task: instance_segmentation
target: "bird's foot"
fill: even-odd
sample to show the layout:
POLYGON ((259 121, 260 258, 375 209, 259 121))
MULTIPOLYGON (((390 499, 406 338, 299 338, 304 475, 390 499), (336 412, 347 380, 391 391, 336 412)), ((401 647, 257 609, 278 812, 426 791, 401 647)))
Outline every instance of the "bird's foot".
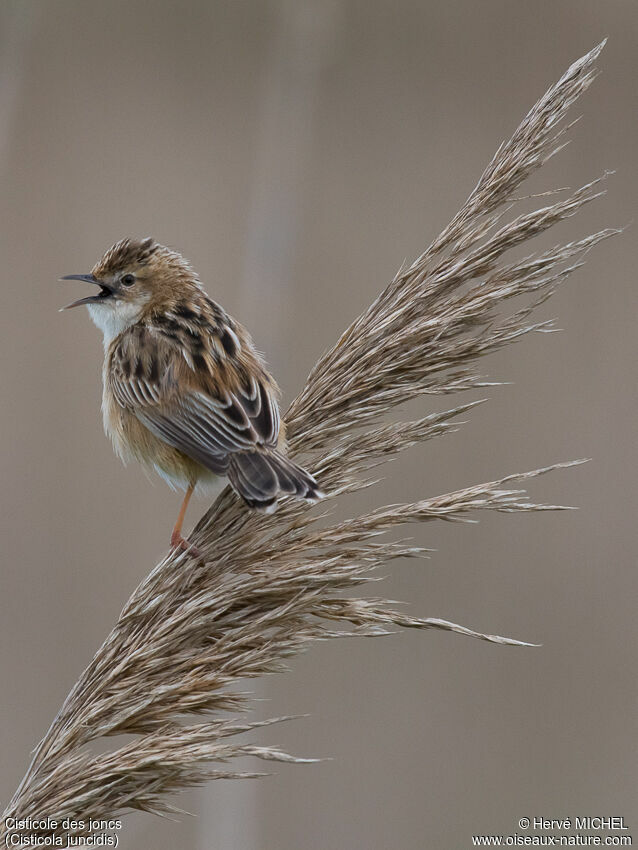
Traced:
POLYGON ((187 552, 196 558, 203 558, 203 553, 193 544, 192 544, 178 532, 174 531, 171 536, 171 548, 187 552))

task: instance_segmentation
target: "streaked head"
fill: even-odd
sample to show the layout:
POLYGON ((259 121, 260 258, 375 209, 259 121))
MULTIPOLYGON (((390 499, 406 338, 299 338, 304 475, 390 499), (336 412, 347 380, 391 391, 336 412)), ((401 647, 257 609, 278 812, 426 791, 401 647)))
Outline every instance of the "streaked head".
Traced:
POLYGON ((103 331, 106 341, 121 333, 124 329, 137 321, 149 304, 156 308, 179 298, 185 287, 200 286, 197 277, 182 256, 149 238, 139 240, 126 238, 118 242, 110 248, 88 274, 76 274, 65 276, 61 280, 81 280, 98 286, 100 291, 71 303, 63 309, 86 305, 95 324, 103 331))

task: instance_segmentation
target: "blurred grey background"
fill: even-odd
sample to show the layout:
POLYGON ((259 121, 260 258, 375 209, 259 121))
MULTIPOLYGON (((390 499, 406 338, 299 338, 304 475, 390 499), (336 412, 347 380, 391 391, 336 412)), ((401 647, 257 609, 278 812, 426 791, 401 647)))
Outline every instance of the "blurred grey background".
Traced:
MULTIPOLYGON (((573 113, 586 116, 573 130, 573 143, 528 187, 530 191, 578 185, 612 168, 609 195, 549 236, 550 244, 635 218, 637 185, 636 4, 627 0, 582 0, 409 2, 405 0, 261 0, 228 2, 5 0, 0 8, 1 351, 2 560, 0 598, 1 743, 0 800, 8 800, 26 768, 29 754, 135 586, 164 552, 180 498, 117 461, 101 431, 101 338, 83 311, 57 313, 79 290, 58 276, 88 270, 107 247, 122 236, 150 234, 184 252, 200 273, 210 293, 249 327, 291 401, 318 355, 391 278, 403 259, 416 257, 453 215, 498 145, 550 83, 605 35, 611 37, 600 63, 603 73, 573 113)), ((410 602, 410 611, 544 644, 538 649, 502 648, 447 634, 425 633, 321 645, 292 662, 292 672, 257 683, 260 716, 308 712, 311 717, 263 733, 259 740, 278 743, 299 754, 334 758, 314 766, 279 766, 268 780, 212 784, 177 801, 198 816, 177 823, 140 815, 126 818, 120 847, 310 850, 469 847, 475 833, 514 833, 521 816, 623 815, 638 834, 636 803, 635 229, 601 246, 542 313, 557 317, 565 333, 527 339, 483 364, 490 377, 508 380, 456 435, 428 444, 388 468, 385 484, 361 497, 356 507, 429 495, 560 460, 592 456, 593 463, 531 483, 534 498, 579 505, 579 512, 533 516, 482 516, 479 526, 429 526, 413 531, 419 543, 438 549, 430 562, 393 567, 383 591, 410 602)), ((418 409, 441 410, 449 399, 429 399, 418 409)), ((206 507, 200 500, 188 513, 189 527, 206 507)))

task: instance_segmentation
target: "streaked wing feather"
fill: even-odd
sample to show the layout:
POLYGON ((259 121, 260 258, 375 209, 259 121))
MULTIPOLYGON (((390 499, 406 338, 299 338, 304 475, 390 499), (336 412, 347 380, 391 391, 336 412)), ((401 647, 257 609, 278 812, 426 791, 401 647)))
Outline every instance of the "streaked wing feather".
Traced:
POLYGON ((229 453, 211 439, 206 440, 203 434, 195 429, 184 426, 179 419, 163 416, 156 410, 148 412, 144 411, 135 411, 138 419, 156 436, 217 474, 225 474, 228 466, 228 459, 229 453))
POLYGON ((183 355, 183 347, 147 327, 143 331, 135 327, 124 334, 112 352, 109 382, 117 402, 132 413, 155 435, 167 443, 218 474, 222 474, 227 470, 229 456, 235 452, 249 450, 259 445, 273 447, 277 444, 280 424, 277 400, 260 363, 254 354, 254 368, 247 367, 253 373, 242 381, 236 376, 248 374, 246 367, 234 369, 232 364, 225 363, 225 384, 215 373, 215 360, 207 360, 207 369, 194 369, 183 355))

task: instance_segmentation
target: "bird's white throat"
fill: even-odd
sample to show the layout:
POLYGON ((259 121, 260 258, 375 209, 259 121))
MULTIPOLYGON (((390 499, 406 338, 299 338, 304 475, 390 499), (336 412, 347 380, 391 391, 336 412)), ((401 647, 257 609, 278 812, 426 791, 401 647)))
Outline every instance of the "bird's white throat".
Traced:
POLYGON ((145 305, 145 303, 120 301, 116 300, 103 303, 95 303, 86 305, 90 316, 95 325, 102 331, 105 349, 111 341, 138 320, 145 305))

